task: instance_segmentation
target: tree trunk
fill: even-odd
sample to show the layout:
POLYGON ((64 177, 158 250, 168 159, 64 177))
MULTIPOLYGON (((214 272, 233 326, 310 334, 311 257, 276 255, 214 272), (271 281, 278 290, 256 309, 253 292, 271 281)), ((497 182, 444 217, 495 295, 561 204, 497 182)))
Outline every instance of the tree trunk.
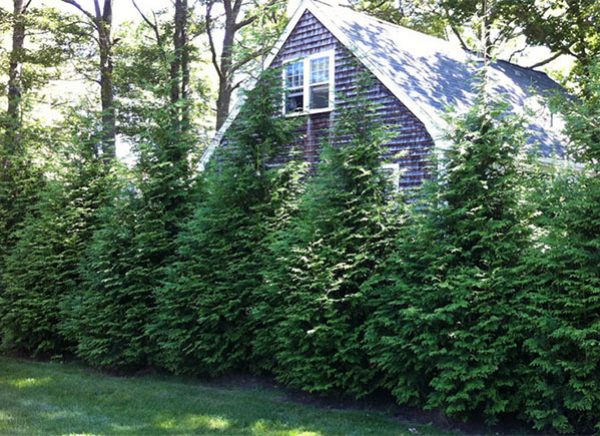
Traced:
POLYGON ((172 105, 176 105, 173 109, 177 126, 177 130, 182 132, 188 129, 189 125, 189 113, 188 106, 185 101, 183 105, 177 105, 182 100, 187 100, 189 94, 190 72, 189 45, 187 30, 188 16, 188 4, 187 0, 175 0, 175 26, 173 36, 174 57, 170 67, 171 92, 170 93, 172 105))
POLYGON ((101 119, 102 123, 101 140, 100 148, 102 152, 104 162, 108 165, 116 156, 116 116, 114 98, 112 53, 113 43, 111 34, 113 17, 112 10, 112 4, 113 0, 104 0, 102 8, 100 6, 100 0, 94 0, 94 11, 93 13, 83 8, 77 0, 62 0, 62 2, 72 5, 80 11, 88 18, 95 29, 98 36, 97 40, 99 52, 99 63, 101 108, 102 112, 101 119))
POLYGON ((116 118, 114 98, 113 75, 112 50, 112 41, 111 37, 112 25, 112 0, 105 0, 102 15, 98 14, 96 26, 97 27, 100 57, 100 76, 101 98, 102 120, 102 145, 103 159, 107 164, 116 157, 116 118))
MULTIPOLYGON (((207 32, 213 63, 219 78, 219 88, 216 112, 216 126, 217 130, 223 126, 229 113, 233 93, 240 84, 234 82, 237 73, 246 65, 269 51, 270 45, 266 40, 241 58, 234 60, 236 37, 243 29, 256 23, 260 16, 265 13, 264 7, 272 7, 281 0, 268 0, 264 2, 255 2, 252 7, 250 2, 245 2, 241 0, 207 0, 206 20, 207 32), (214 39, 214 29, 212 25, 213 19, 211 15, 212 8, 217 2, 221 2, 225 12, 224 17, 222 48, 218 55, 214 39)), ((275 14, 269 20, 277 19, 275 14)))
POLYGON ((187 0, 182 0, 184 12, 183 17, 183 25, 180 32, 182 44, 181 61, 181 98, 186 101, 186 103, 183 108, 182 117, 182 130, 187 131, 190 126, 190 105, 188 104, 190 80, 190 51, 187 28, 188 16, 188 7, 187 0))
POLYGON ((236 31, 236 22, 237 14, 234 16, 227 16, 225 24, 222 47, 220 65, 219 86, 219 90, 217 102, 217 111, 216 130, 220 129, 226 120, 229 113, 233 90, 232 82, 233 78, 233 73, 232 69, 233 63, 233 49, 236 31))
POLYGON ((181 56, 182 49, 181 42, 181 29, 183 25, 182 21, 186 20, 184 15, 182 18, 182 0, 175 0, 175 13, 173 39, 174 56, 170 66, 170 70, 171 90, 170 95, 172 104, 176 104, 179 100, 180 96, 180 78, 181 56))
POLYGON ((8 101, 5 124, 5 145, 8 156, 20 149, 21 113, 21 101, 22 97, 21 76, 22 61, 24 46, 25 35, 24 8, 24 0, 14 0, 12 39, 12 45, 9 62, 8 101))

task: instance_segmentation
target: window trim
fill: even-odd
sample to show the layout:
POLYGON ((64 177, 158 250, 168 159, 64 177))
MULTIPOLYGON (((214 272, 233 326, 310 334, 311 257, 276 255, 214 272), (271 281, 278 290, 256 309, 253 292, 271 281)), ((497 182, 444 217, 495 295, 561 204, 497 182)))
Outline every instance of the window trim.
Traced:
POLYGON ((286 117, 303 116, 309 114, 314 114, 330 112, 334 109, 335 87, 335 52, 332 48, 331 50, 321 51, 308 56, 291 58, 282 62, 282 81, 283 85, 282 108, 282 112, 286 117), (303 61, 303 111, 286 112, 286 95, 287 91, 286 74, 286 65, 292 63, 303 61), (311 73, 310 64, 313 59, 328 57, 328 63, 329 69, 327 82, 318 82, 314 84, 310 84, 310 77, 311 73), (328 105, 326 108, 310 109, 310 92, 311 86, 316 86, 325 84, 329 85, 328 105))

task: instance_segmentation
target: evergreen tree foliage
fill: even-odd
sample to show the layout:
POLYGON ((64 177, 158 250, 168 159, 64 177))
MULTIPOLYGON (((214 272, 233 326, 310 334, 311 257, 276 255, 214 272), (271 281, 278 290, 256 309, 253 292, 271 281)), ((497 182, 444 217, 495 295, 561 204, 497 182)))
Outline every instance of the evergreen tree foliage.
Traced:
POLYGON ((216 375, 235 369, 248 368, 253 334, 252 320, 249 313, 255 291, 261 284, 261 260, 269 217, 273 216, 275 203, 271 201, 278 191, 282 172, 268 165, 293 141, 293 130, 289 120, 273 115, 279 113, 281 93, 278 84, 281 76, 271 70, 263 76, 255 89, 248 93, 246 103, 226 139, 227 144, 210 169, 203 183, 200 203, 178 239, 178 260, 170 270, 166 284, 158 295, 158 312, 153 330, 161 347, 160 363, 174 372, 216 375))
POLYGON ((361 75, 356 94, 347 96, 335 120, 329 143, 324 145, 320 164, 301 201, 297 215, 272 243, 271 248, 277 264, 266 276, 269 291, 279 307, 272 308, 279 321, 267 338, 274 340, 276 362, 274 370, 279 380, 291 386, 315 392, 344 392, 359 396, 374 389, 374 375, 362 347, 363 325, 367 316, 365 297, 360 287, 378 267, 389 246, 390 237, 395 227, 389 201, 389 180, 381 168, 382 146, 388 137, 385 127, 379 122, 377 107, 368 99, 369 77, 361 75))
MULTIPOLYGON (((174 55, 174 48, 167 46, 163 37, 153 44, 145 44, 125 33, 116 54, 120 61, 115 71, 114 81, 121 93, 120 129, 128 141, 137 160, 131 172, 131 177, 120 177, 120 182, 111 193, 112 200, 101 212, 102 221, 91 242, 81 268, 84 280, 82 293, 66 307, 71 323, 67 328, 78 336, 77 354, 91 365, 116 369, 138 369, 154 363, 157 346, 148 328, 156 315, 156 292, 163 285, 167 268, 175 259, 176 246, 175 241, 182 225, 189 216, 191 200, 195 188, 192 180, 194 132, 188 116, 184 122, 181 115, 190 105, 187 94, 179 96, 175 102, 171 98, 171 88, 181 82, 169 75, 169 62, 174 55)), ((134 35, 145 35, 141 28, 136 28, 134 35)))
POLYGON ((7 110, 0 114, 0 349, 37 357, 63 358, 74 354, 91 366, 128 371, 156 365, 175 373, 213 377, 238 371, 273 375, 285 385, 317 393, 364 396, 379 388, 391 392, 399 404, 438 410, 452 418, 495 421, 513 416, 544 432, 588 434, 600 431, 600 78, 597 0, 533 2, 526 8, 512 0, 480 1, 446 0, 354 1, 354 6, 388 20, 442 36, 449 27, 460 38, 468 28, 481 36, 487 64, 492 43, 519 36, 552 49, 552 59, 563 52, 577 59, 569 77, 582 99, 561 101, 575 169, 533 164, 522 119, 505 102, 491 101, 483 89, 470 113, 449 119, 451 148, 431 163, 431 178, 418 194, 394 194, 382 166, 384 145, 395 133, 379 122, 390 114, 373 104, 373 95, 381 92, 359 68, 345 70, 342 88, 358 85, 337 98, 318 166, 311 168, 293 144, 304 143, 294 118, 281 116, 281 71, 267 70, 252 91, 207 170, 196 176, 197 158, 210 131, 205 73, 193 39, 208 34, 219 79, 217 125, 224 123, 239 77, 251 74, 274 33, 284 25, 282 4, 267 3, 226 11, 225 41, 220 54, 210 38, 221 30, 210 1, 200 17, 186 0, 174 1, 172 10, 139 9, 140 23, 113 27, 109 0, 103 14, 68 15, 24 0, 14 0, 14 14, 0 6, 0 35, 13 41, 0 52, 0 96, 7 110), (106 109, 102 114, 84 109, 47 85, 65 74, 100 81, 103 91, 84 94, 106 109), (135 160, 129 169, 113 159, 115 137, 130 147, 135 160), (70 107, 62 121, 52 121, 65 104, 70 107))
POLYGON ((273 214, 265 219, 265 237, 263 241, 264 247, 261 253, 261 284, 255 291, 250 309, 250 315, 253 323, 254 335, 252 339, 252 370, 272 374, 275 367, 274 345, 277 340, 277 331, 276 327, 282 320, 283 313, 281 309, 284 301, 284 295, 281 290, 273 286, 272 276, 277 274, 279 270, 287 266, 279 256, 282 248, 281 243, 286 244, 282 240, 288 229, 292 220, 298 215, 301 198, 306 189, 306 180, 309 175, 310 165, 300 158, 289 161, 278 173, 275 183, 276 188, 273 192, 271 199, 273 214))
POLYGON ((389 259, 381 277, 373 281, 375 314, 369 323, 367 342, 373 361, 385 373, 385 385, 404 403, 440 409, 449 415, 464 417, 480 413, 492 422, 499 414, 516 410, 515 393, 519 388, 517 374, 522 339, 519 335, 520 291, 517 273, 520 257, 528 242, 527 211, 521 204, 524 177, 517 162, 526 140, 521 121, 507 113, 507 105, 496 102, 486 102, 483 93, 479 102, 468 114, 453 121, 452 144, 433 192, 401 235, 396 251, 389 259))
POLYGON ((0 298, 0 320, 4 347, 18 350, 35 356, 61 354, 68 351, 73 339, 63 336, 60 331, 61 318, 60 307, 65 296, 77 290, 80 284, 78 268, 84 248, 90 237, 94 223, 94 214, 103 198, 105 178, 98 164, 93 145, 96 138, 84 119, 72 118, 71 133, 61 153, 56 155, 58 161, 57 170, 37 195, 38 199, 14 234, 16 241, 14 246, 6 260, 3 276, 5 289, 0 298))
POLYGON ((148 351, 148 343, 144 334, 147 317, 146 309, 149 305, 148 300, 151 293, 140 289, 137 282, 138 274, 135 240, 136 212, 140 199, 131 187, 123 186, 125 179, 121 177, 113 190, 113 199, 98 212, 100 225, 94 233, 80 266, 82 281, 80 291, 70 295, 63 305, 62 310, 65 320, 62 326, 63 334, 73 340, 76 344, 75 353, 92 366, 111 368, 127 368, 132 369, 146 362, 148 351))
MULTIPOLYGON (((594 432, 600 430, 600 351, 598 346, 600 338, 600 221, 600 112, 600 69, 596 67, 586 87, 590 92, 589 99, 569 104, 567 115, 572 154, 583 166, 581 170, 559 174, 551 187, 550 196, 554 201, 553 207, 543 217, 544 230, 524 262, 528 271, 529 303, 533 333, 525 343, 526 349, 531 355, 526 387, 527 397, 524 415, 539 429, 552 429, 564 433, 594 432)), ((541 194, 548 198, 547 192, 541 194)))
POLYGON ((152 112, 154 125, 147 128, 138 137, 139 160, 133 172, 131 181, 124 180, 112 194, 113 200, 101 213, 101 224, 95 233, 82 265, 84 293, 70 307, 72 324, 70 329, 78 334, 77 354, 93 366, 127 369, 139 368, 152 363, 157 348, 147 330, 155 315, 155 294, 162 285, 167 267, 174 259, 176 237, 189 212, 189 200, 192 190, 190 162, 187 158, 191 145, 190 139, 174 129, 168 106, 152 112))
MULTIPOLYGON (((35 204, 37 191, 44 185, 40 172, 32 163, 31 156, 21 150, 17 153, 9 149, 4 142, 0 140, 0 271, 2 271, 2 262, 10 252, 15 243, 15 232, 19 225, 24 219, 30 207, 35 204)), ((0 294, 2 287, 2 283, 0 278, 0 294)))

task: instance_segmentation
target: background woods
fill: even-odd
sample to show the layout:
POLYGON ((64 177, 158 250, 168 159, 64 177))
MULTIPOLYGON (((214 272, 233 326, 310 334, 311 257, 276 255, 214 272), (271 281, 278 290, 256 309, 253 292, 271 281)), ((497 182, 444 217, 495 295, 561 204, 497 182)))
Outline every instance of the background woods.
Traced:
POLYGON ((433 158, 438 169, 418 191, 396 194, 381 166, 382 147, 390 133, 368 96, 371 76, 364 74, 357 95, 341 95, 336 121, 320 145, 320 162, 312 169, 290 145, 297 143, 299 117, 281 117, 281 70, 263 71, 262 64, 295 6, 282 0, 181 0, 158 2, 115 0, 1 0, 0 7, 0 339, 3 351, 54 359, 74 359, 112 371, 160 370, 209 377, 237 372, 271 375, 284 384, 312 392, 361 397, 383 389, 401 404, 440 411, 452 419, 497 422, 509 416, 541 430, 568 433, 599 431, 600 427, 600 306, 600 5, 591 0, 513 2, 504 0, 356 1, 347 6, 452 41, 489 59, 508 59, 529 67, 544 68, 576 97, 552 102, 566 119, 567 155, 577 165, 555 166, 540 163, 530 142, 526 116, 509 115, 507 103, 491 99, 482 85, 477 103, 466 114, 450 115, 449 152, 433 158), (222 127, 239 93, 247 100, 220 150, 204 172, 198 172, 199 159, 216 129, 222 127), (253 91, 242 89, 250 77, 259 79, 253 91))

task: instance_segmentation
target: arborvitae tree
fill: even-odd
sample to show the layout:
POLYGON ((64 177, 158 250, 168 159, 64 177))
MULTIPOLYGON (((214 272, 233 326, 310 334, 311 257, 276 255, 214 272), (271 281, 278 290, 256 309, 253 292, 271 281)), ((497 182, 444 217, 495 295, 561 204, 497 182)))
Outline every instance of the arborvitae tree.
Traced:
MULTIPOLYGON (((31 154, 23 150, 15 151, 6 146, 5 141, 0 141, 0 271, 2 271, 2 264, 6 256, 8 256, 17 238, 15 232, 24 219, 29 209, 35 204, 37 194, 44 184, 41 175, 41 171, 33 165, 31 154)), ((0 295, 3 286, 0 278, 0 295)))
MULTIPOLYGON (((551 208, 545 210, 541 235, 524 262, 528 274, 530 318, 533 328, 526 343, 526 350, 531 353, 528 382, 522 388, 526 396, 524 415, 539 429, 552 429, 564 433, 578 433, 598 431, 600 427, 600 177, 600 67, 595 67, 585 88, 589 91, 587 100, 567 103, 567 116, 572 156, 583 166, 578 170, 560 174, 549 192, 554 200, 551 208)), ((548 192, 542 192, 543 197, 548 197, 548 192)))
POLYGON ((82 283, 77 291, 72 293, 62 306, 64 320, 61 326, 63 335, 70 338, 76 345, 75 353, 93 366, 110 368, 130 368, 146 362, 148 352, 147 341, 144 335, 147 317, 144 309, 149 306, 148 299, 151 293, 140 291, 137 285, 135 272, 137 267, 136 250, 134 243, 136 218, 135 211, 140 199, 131 186, 127 186, 125 177, 121 177, 111 193, 112 200, 98 212, 99 227, 94 233, 79 269, 82 277, 82 283))
POLYGON ((273 287, 272 275, 277 275, 281 269, 286 267, 278 256, 281 252, 281 243, 285 244, 282 237, 287 231, 292 219, 298 215, 300 200, 306 188, 306 179, 309 175, 310 164, 300 158, 292 160, 279 171, 275 183, 276 187, 270 200, 274 213, 265 220, 265 239, 260 243, 265 244, 261 254, 261 284, 255 291, 251 305, 249 309, 253 324, 252 351, 252 371, 272 373, 275 365, 274 346, 277 339, 277 331, 276 326, 282 321, 284 296, 283 292, 273 287))
POLYGON ((16 244, 7 258, 2 277, 6 287, 0 299, 0 323, 5 347, 17 349, 32 355, 51 355, 64 353, 73 339, 63 336, 60 331, 61 316, 60 307, 66 295, 77 290, 80 284, 78 269, 85 247, 90 238, 94 224, 94 214, 103 198, 104 187, 106 180, 94 148, 95 137, 93 132, 83 119, 70 119, 71 136, 66 138, 67 144, 61 144, 62 150, 55 155, 58 165, 48 172, 48 178, 43 189, 38 194, 38 199, 15 234, 16 244))
POLYGON ((144 367, 152 362, 156 349, 152 338, 146 331, 155 314, 155 293, 162 285, 165 275, 165 269, 174 259, 176 238, 180 227, 187 217, 192 188, 188 156, 191 141, 184 139, 173 126, 169 108, 153 111, 155 126, 143 131, 139 138, 140 158, 133 172, 131 181, 122 185, 113 193, 114 199, 100 214, 102 222, 95 234, 81 268, 84 280, 82 294, 66 309, 72 312, 70 329, 78 334, 77 354, 94 366, 128 369, 144 367))
MULTIPOLYGON (((186 51, 186 70, 190 46, 180 47, 181 39, 177 39, 176 46, 168 47, 162 36, 152 45, 143 44, 124 33, 121 45, 115 52, 120 61, 115 67, 115 82, 122 95, 120 126, 137 158, 130 181, 125 181, 114 194, 114 201, 102 212, 103 222, 94 237, 82 267, 85 291, 67 310, 73 310, 71 330, 79 333, 77 354, 93 365, 98 366, 125 369, 137 369, 153 363, 157 346, 148 329, 155 316, 155 294, 165 280, 166 267, 174 261, 176 248, 175 241, 182 225, 189 216, 193 190, 192 175, 193 160, 191 156, 195 141, 188 97, 188 74, 170 74, 170 62, 178 50, 186 51), (182 92, 173 93, 174 87, 182 92)), ((183 32, 180 27, 187 22, 178 24, 176 31, 167 25, 159 31, 183 32)), ((140 26, 134 35, 147 35, 149 30, 140 26)), ((185 38, 183 44, 190 44, 185 38)))
POLYGON ((270 308, 279 322, 265 338, 272 339, 276 357, 275 372, 279 380, 289 385, 315 392, 346 392, 359 396, 373 390, 374 373, 362 348, 363 324, 367 316, 365 297, 360 287, 378 267, 390 245, 390 238, 394 228, 394 217, 389 200, 390 190, 388 177, 382 170, 382 147, 388 137, 386 129, 378 120, 377 108, 368 98, 369 78, 361 77, 356 95, 347 97, 335 119, 329 142, 324 145, 320 164, 301 201, 299 213, 271 244, 275 266, 267 275, 268 290, 279 307, 270 308))
POLYGON ((9 254, 16 241, 16 231, 35 202, 44 185, 41 164, 44 160, 39 150, 56 143, 53 126, 32 120, 33 107, 40 98, 38 91, 52 79, 60 76, 61 66, 72 52, 67 47, 77 46, 82 36, 73 34, 73 20, 53 9, 22 0, 12 0, 11 12, 0 6, 0 32, 9 49, 0 51, 0 96, 6 104, 0 113, 0 296, 3 292, 2 275, 4 258, 9 254))
POLYGON ((515 376, 522 339, 517 333, 520 291, 517 274, 518 260, 529 242, 524 210, 520 204, 523 177, 518 161, 526 139, 520 119, 507 114, 507 105, 485 101, 483 96, 468 114, 453 121, 454 127, 450 138, 454 144, 449 151, 433 193, 414 219, 408 233, 403 233, 397 250, 390 259, 372 302, 376 310, 369 327, 368 342, 373 360, 385 374, 385 384, 402 403, 440 409, 450 415, 484 414, 491 422, 501 413, 515 411, 517 405, 513 400, 520 386, 515 376))
POLYGON ((179 259, 170 270, 167 283, 158 295, 158 311, 152 331, 161 347, 160 363, 174 372, 216 375, 230 370, 248 368, 251 354, 252 322, 249 311, 254 299, 254 293, 261 283, 261 262, 268 219, 274 215, 275 204, 270 201, 277 192, 280 171, 268 165, 293 141, 293 131, 288 119, 275 116, 279 111, 281 95, 278 85, 281 76, 276 72, 269 71, 260 79, 256 88, 251 91, 235 124, 229 131, 224 148, 215 158, 205 177, 203 184, 200 203, 178 239, 179 259))
POLYGON ((423 353, 423 339, 419 337, 429 322, 426 311, 443 293, 434 289, 438 282, 434 264, 444 253, 444 246, 440 243, 439 220, 435 213, 438 207, 439 179, 435 177, 425 182, 413 204, 406 208, 403 224, 396 235, 393 249, 380 268, 363 286, 363 291, 368 297, 367 306, 370 313, 365 332, 365 346, 373 366, 383 375, 380 384, 391 392, 400 404, 421 407, 425 405, 433 368, 423 353))

